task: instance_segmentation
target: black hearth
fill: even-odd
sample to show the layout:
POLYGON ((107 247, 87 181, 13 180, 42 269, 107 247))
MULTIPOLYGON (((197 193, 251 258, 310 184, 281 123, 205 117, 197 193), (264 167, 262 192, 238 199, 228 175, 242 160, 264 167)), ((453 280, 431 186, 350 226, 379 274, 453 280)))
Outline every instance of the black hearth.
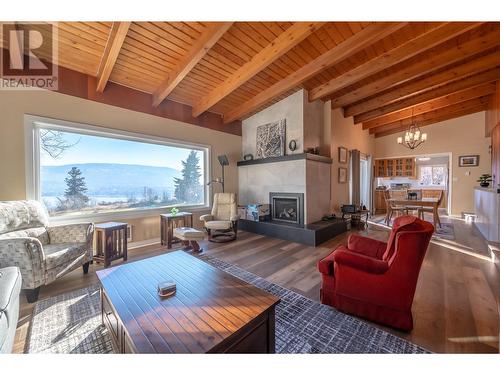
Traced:
POLYGON ((303 227, 304 223, 304 193, 285 193, 271 192, 270 194, 271 222, 290 224, 303 227))

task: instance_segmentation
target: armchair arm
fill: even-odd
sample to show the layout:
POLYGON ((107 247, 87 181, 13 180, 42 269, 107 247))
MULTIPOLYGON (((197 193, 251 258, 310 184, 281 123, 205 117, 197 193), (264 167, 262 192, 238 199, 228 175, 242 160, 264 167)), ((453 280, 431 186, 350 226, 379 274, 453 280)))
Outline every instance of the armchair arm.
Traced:
POLYGON ((77 224, 72 224, 56 226, 52 226, 47 228, 51 244, 64 243, 81 243, 86 242, 91 244, 94 230, 94 226, 93 223, 79 223, 77 224))
POLYGON ((387 262, 347 250, 339 249, 333 253, 333 258, 334 262, 340 265, 346 266, 360 270, 368 273, 377 274, 382 274, 386 272, 389 268, 387 262))
POLYGON ((230 217, 230 221, 235 222, 239 220, 240 219, 240 215, 235 215, 230 217))
POLYGON ((213 215, 209 214, 206 214, 199 217, 200 221, 205 221, 203 222, 212 221, 213 219, 213 215))
POLYGON ((15 266, 19 267, 22 276, 23 286, 24 289, 33 289, 44 284, 45 266, 45 256, 41 242, 38 239, 29 237, 15 237, 11 238, 0 238, 0 267, 15 266))
POLYGON ((337 251, 341 249, 345 249, 345 247, 341 245, 334 251, 322 259, 318 262, 318 268, 319 272, 325 275, 333 275, 334 265, 334 261, 333 254, 337 251))
POLYGON ((348 239, 348 244, 347 246, 350 251, 357 253, 374 258, 381 259, 387 247, 387 243, 366 237, 360 236, 355 234, 351 234, 348 239))

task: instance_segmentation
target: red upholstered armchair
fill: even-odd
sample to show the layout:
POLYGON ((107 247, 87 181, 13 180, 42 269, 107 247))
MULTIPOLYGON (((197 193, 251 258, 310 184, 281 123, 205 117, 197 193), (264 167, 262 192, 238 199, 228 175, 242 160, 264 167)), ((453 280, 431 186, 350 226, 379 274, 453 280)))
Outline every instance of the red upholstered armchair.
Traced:
POLYGON ((335 307, 339 310, 403 330, 410 331, 413 327, 411 308, 420 268, 434 229, 432 224, 412 216, 402 216, 395 219, 388 243, 356 235, 349 236, 347 247, 341 245, 334 251, 318 263, 318 268, 322 275, 322 285, 320 293, 321 302, 335 307))

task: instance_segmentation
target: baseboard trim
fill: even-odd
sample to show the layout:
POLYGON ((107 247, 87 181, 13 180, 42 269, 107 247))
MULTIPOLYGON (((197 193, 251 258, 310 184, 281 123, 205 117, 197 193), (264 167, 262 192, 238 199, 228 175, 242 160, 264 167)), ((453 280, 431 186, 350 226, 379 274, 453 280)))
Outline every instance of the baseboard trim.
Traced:
POLYGON ((148 239, 140 241, 137 241, 131 242, 127 245, 128 249, 133 249, 150 245, 160 244, 161 242, 160 236, 156 238, 148 239))

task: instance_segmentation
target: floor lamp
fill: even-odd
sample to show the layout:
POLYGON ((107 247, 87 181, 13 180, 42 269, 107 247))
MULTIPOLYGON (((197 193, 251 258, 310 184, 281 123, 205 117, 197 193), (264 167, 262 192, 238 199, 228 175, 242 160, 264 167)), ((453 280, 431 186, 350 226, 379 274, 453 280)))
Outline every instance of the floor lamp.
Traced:
POLYGON ((229 165, 229 161, 227 155, 218 155, 218 160, 221 166, 222 170, 222 178, 217 178, 207 183, 207 185, 211 185, 213 183, 218 183, 222 185, 222 191, 224 194, 225 190, 225 182, 224 167, 229 165))

